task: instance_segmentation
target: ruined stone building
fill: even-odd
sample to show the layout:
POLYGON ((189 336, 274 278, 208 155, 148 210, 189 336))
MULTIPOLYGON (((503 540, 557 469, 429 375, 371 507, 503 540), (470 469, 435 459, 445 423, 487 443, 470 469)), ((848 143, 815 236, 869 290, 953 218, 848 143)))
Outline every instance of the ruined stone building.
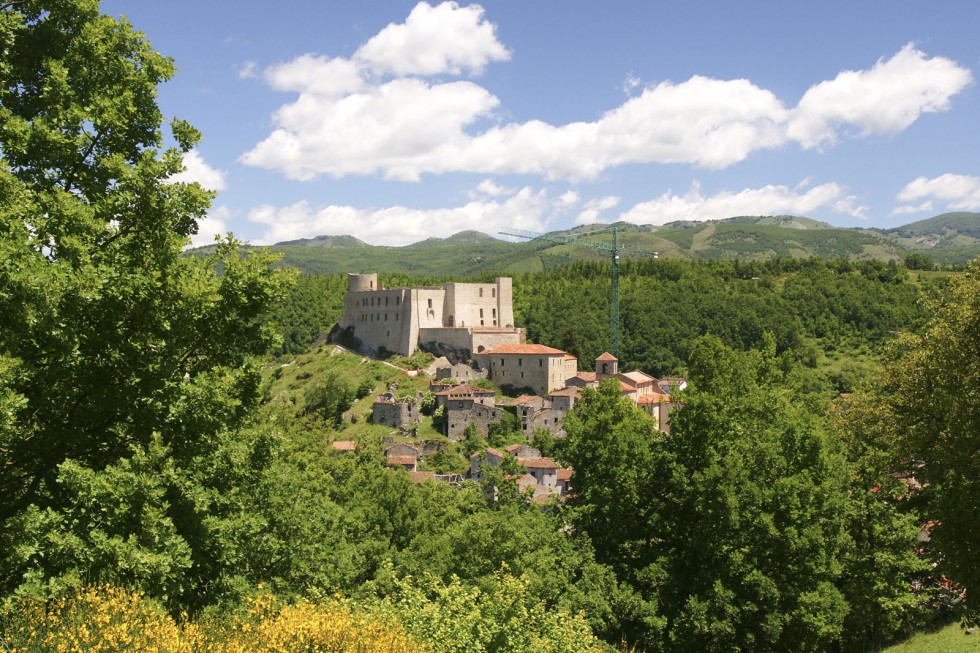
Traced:
POLYGON ((376 274, 348 274, 348 289, 344 298, 344 313, 339 323, 340 329, 349 329, 353 337, 360 341, 362 352, 378 352, 382 350, 407 356, 422 348, 438 352, 452 352, 458 360, 468 360, 475 353, 506 344, 520 344, 524 337, 523 329, 515 328, 512 304, 512 279, 500 276, 494 283, 447 283, 437 287, 384 288, 376 274))

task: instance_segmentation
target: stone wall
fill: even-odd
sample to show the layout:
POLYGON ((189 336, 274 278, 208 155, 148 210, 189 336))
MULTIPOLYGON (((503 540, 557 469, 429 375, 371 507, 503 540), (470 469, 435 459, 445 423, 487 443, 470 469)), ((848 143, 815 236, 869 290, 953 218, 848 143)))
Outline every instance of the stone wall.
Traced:
POLYGON ((417 425, 421 422, 421 415, 418 402, 398 402, 378 400, 372 405, 372 420, 374 424, 395 427, 409 427, 417 425))
POLYGON ((447 407, 446 414, 446 420, 447 436, 454 441, 463 440, 466 427, 472 422, 475 426, 478 434, 482 437, 487 437, 489 433, 489 425, 503 419, 503 410, 493 406, 489 406, 473 403, 469 409, 463 409, 447 407))

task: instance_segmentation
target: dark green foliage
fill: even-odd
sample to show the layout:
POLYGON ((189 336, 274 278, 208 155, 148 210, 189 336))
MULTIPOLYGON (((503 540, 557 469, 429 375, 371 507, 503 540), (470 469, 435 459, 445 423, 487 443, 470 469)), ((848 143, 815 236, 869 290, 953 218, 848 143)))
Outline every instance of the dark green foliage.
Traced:
POLYGON ((350 385, 335 374, 330 374, 312 383, 304 392, 304 413, 308 415, 315 415, 326 421, 338 423, 344 412, 350 408, 357 395, 350 385))
MULTIPOLYGON (((282 335, 282 343, 275 353, 279 355, 296 354, 308 351, 315 340, 322 334, 330 330, 343 314, 343 296, 347 288, 346 275, 316 276, 305 274, 299 276, 295 285, 278 303, 273 312, 275 322, 282 335)), ((353 345, 348 342, 340 344, 353 345)))
POLYGON ((977 391, 980 386, 980 259, 970 264, 966 274, 951 279, 949 285, 931 305, 935 314, 920 335, 908 334, 897 340, 889 351, 881 394, 882 416, 887 430, 894 436, 900 461, 921 460, 921 468, 915 470, 916 478, 929 485, 928 516, 937 522, 933 531, 933 544, 941 555, 939 570, 966 589, 966 602, 970 618, 976 620, 980 612, 980 507, 980 398, 977 391))
MULTIPOLYGON (((677 261, 625 261, 622 266, 621 289, 621 369, 639 368, 659 376, 682 373, 692 342, 706 332, 717 336, 730 346, 742 349, 762 346, 763 331, 774 333, 778 352, 806 348, 815 339, 839 346, 879 345, 901 328, 908 328, 921 320, 924 312, 917 303, 918 289, 907 281, 902 267, 874 262, 853 264, 843 261, 825 262, 816 260, 776 259, 763 262, 740 262, 692 263, 677 261)), ((527 327, 529 340, 559 346, 579 358, 580 366, 588 369, 596 357, 608 348, 609 266, 602 263, 577 264, 559 272, 524 276, 514 280, 515 312, 518 323, 527 327)))
POLYGON ((163 118, 156 104, 156 86, 173 75, 174 66, 126 22, 99 15, 98 2, 71 0, 5 3, 0 12, 0 384, 0 591, 56 592, 62 586, 99 578, 144 589, 173 605, 192 607, 223 595, 234 573, 235 546, 226 536, 243 517, 239 500, 269 456, 266 441, 247 430, 260 397, 257 359, 274 344, 265 313, 281 296, 290 274, 270 271, 273 258, 259 249, 243 254, 232 238, 215 245, 206 258, 181 256, 213 196, 196 184, 170 182, 200 135, 182 120, 170 125, 177 148, 161 151, 163 118))
POLYGON ((824 651, 840 635, 847 605, 836 584, 842 570, 838 561, 845 544, 844 517, 847 475, 839 444, 817 416, 794 404, 780 385, 781 377, 771 339, 763 351, 741 354, 724 347, 717 339, 707 338, 696 343, 690 364, 691 389, 682 395, 683 408, 673 417, 671 433, 665 444, 670 461, 670 472, 663 491, 665 496, 663 543, 666 560, 666 579, 661 594, 671 628, 667 636, 678 650, 771 650, 824 651))

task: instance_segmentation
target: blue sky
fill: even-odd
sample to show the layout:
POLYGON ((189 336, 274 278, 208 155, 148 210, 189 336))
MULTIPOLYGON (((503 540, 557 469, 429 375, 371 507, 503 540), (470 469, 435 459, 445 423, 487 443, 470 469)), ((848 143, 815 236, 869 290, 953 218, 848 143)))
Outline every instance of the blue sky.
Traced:
POLYGON ((219 192, 195 242, 203 245, 227 230, 257 245, 325 234, 350 234, 372 244, 401 245, 473 228, 492 235, 505 226, 541 232, 618 219, 647 224, 759 214, 799 214, 842 226, 892 227, 953 210, 980 211, 980 38, 980 1, 881 0, 806 2, 591 2, 548 0, 454 3, 294 1, 103 2, 103 12, 126 16, 163 53, 174 58, 180 72, 159 90, 163 113, 188 120, 205 134, 183 174, 219 192))

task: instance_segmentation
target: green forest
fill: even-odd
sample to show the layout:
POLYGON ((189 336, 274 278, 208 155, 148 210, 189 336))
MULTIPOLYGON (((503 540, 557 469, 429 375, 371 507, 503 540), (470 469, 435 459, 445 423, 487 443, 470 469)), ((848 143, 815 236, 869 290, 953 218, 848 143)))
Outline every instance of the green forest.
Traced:
MULTIPOLYGON (((403 375, 432 356, 376 362, 320 340, 341 315, 345 276, 302 274, 265 249, 244 247, 231 236, 191 257, 184 250, 214 197, 197 184, 171 181, 201 134, 178 118, 165 127, 155 91, 176 69, 127 23, 100 14, 97 0, 25 1, 0 4, 0 647, 10 651, 130 650, 159 651, 874 651, 951 623, 976 623, 980 608, 980 260, 961 271, 920 270, 898 262, 807 259, 625 261, 621 271, 621 367, 688 379, 666 434, 613 383, 586 390, 565 423, 566 437, 534 442, 574 473, 572 497, 540 505, 518 490, 506 465, 458 485, 414 481, 404 470, 387 468, 382 447, 391 430, 368 420, 372 398, 397 383, 399 393, 428 392, 428 379, 403 375), (335 451, 337 440, 355 441, 354 452, 335 451)), ((515 318, 531 341, 565 349, 587 366, 609 344, 609 263, 570 262, 513 276, 515 318)), ((431 471, 464 471, 473 452, 522 440, 516 420, 505 420, 485 440, 473 433, 428 459, 431 471)), ((437 283, 406 270, 381 276, 388 287, 437 283)), ((439 440, 432 414, 421 423, 419 435, 439 440)), ((488 280, 503 270, 481 270, 457 281, 488 280)))

